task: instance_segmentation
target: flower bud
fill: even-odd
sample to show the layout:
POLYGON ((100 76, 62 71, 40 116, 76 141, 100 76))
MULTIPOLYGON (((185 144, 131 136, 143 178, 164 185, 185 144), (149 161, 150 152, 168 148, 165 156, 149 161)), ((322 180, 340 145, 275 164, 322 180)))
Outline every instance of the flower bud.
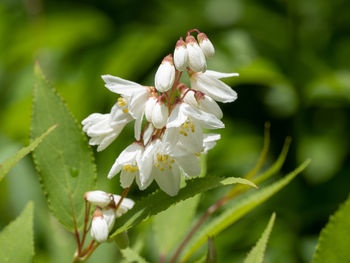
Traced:
POLYGON ((98 206, 102 208, 107 206, 111 201, 111 198, 109 194, 103 191, 89 191, 84 194, 84 199, 91 203, 92 204, 98 206))
POLYGON ((152 113, 152 122, 155 128, 159 129, 163 128, 166 124, 168 119, 168 106, 161 100, 159 100, 154 106, 152 113))
POLYGON ((145 115, 146 119, 148 122, 152 122, 152 112, 155 105, 157 101, 157 98, 153 97, 150 97, 147 101, 145 105, 145 115))
POLYGON ((193 36, 190 35, 186 37, 186 45, 188 52, 188 62, 191 69, 196 72, 205 72, 206 70, 206 61, 205 56, 202 50, 193 36))
POLYGON ((106 220, 105 220, 101 210, 100 209, 96 209, 93 216, 91 226, 91 237, 95 240, 100 243, 105 242, 108 238, 109 231, 108 226, 106 220))
POLYGON ((104 220, 106 221, 108 227, 108 231, 110 231, 112 228, 114 224, 116 217, 115 209, 113 208, 107 208, 102 210, 104 220))
POLYGON ((186 46, 186 44, 182 38, 181 36, 181 39, 177 41, 175 48, 174 55, 174 62, 175 66, 178 71, 185 71, 188 64, 188 52, 186 46))
POLYGON ((165 92, 169 90, 172 86, 174 82, 175 78, 175 68, 173 62, 173 58, 171 54, 164 58, 156 73, 155 78, 155 86, 157 90, 161 92, 165 92))
POLYGON ((197 37, 199 44, 199 45, 203 52, 206 57, 210 57, 214 56, 215 52, 215 51, 214 47, 211 42, 208 38, 205 33, 199 33, 197 36, 197 37))

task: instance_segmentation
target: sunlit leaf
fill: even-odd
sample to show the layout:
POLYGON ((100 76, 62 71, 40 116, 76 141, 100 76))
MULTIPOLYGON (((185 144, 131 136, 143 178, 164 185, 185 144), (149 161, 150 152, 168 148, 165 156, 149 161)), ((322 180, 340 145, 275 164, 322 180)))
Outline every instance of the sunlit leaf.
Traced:
POLYGON ((265 229, 262 235, 256 244, 249 253, 246 258, 244 262, 245 263, 262 263, 263 261, 266 248, 268 240, 274 224, 275 218, 275 213, 273 213, 266 228, 265 229))
POLYGON ((245 184, 254 187, 256 186, 248 180, 241 178, 230 177, 226 178, 211 176, 207 176, 207 177, 191 179, 187 181, 186 187, 182 188, 177 195, 172 197, 159 190, 136 203, 135 207, 127 213, 116 222, 117 223, 116 230, 111 236, 112 237, 121 232, 126 230, 147 219, 165 210, 169 207, 181 201, 185 200, 194 196, 198 194, 218 187, 223 186, 234 184, 245 184))
POLYGON ((32 262, 34 254, 34 249, 33 216, 33 212, 34 206, 33 202, 29 202, 19 217, 4 228, 0 233, 0 261, 6 263, 21 263, 32 262))
POLYGON ((127 261, 128 262, 145 263, 147 263, 147 261, 143 258, 135 251, 129 247, 128 248, 122 249, 121 248, 121 252, 123 256, 127 261))
POLYGON ((350 255, 349 251, 350 237, 350 196, 347 200, 334 215, 331 216, 329 221, 326 226, 321 232, 320 236, 314 257, 312 263, 344 262, 350 262, 350 255))
POLYGON ((305 169, 310 162, 310 160, 306 160, 306 161, 293 171, 283 178, 269 186, 263 188, 257 191, 253 192, 244 199, 234 205, 201 229, 194 237, 190 243, 182 259, 182 260, 186 260, 204 243, 205 243, 208 236, 215 236, 242 217, 257 206, 261 204, 280 190, 285 186, 297 175, 305 169))
POLYGON ((44 77, 39 67, 35 67, 35 76, 36 80, 34 90, 32 128, 31 138, 35 138, 41 134, 49 127, 57 123, 58 127, 35 149, 33 156, 43 189, 51 211, 54 215, 68 230, 73 231, 76 223, 80 228, 83 224, 85 206, 83 197, 84 193, 94 188, 96 177, 96 168, 93 160, 92 153, 84 136, 79 126, 71 115, 67 107, 59 96, 44 77))
POLYGON ((46 136, 56 128, 56 125, 50 128, 38 138, 36 139, 26 147, 24 147, 17 152, 11 157, 6 160, 2 163, 0 165, 0 183, 2 180, 12 167, 20 160, 30 152, 34 150, 42 141, 46 136))

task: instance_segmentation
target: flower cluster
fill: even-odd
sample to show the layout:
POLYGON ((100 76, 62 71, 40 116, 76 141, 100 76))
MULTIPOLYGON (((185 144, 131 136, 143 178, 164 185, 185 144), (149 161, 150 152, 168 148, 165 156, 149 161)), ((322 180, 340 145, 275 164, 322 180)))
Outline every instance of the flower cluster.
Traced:
POLYGON ((106 87, 111 91, 120 95, 116 103, 112 108, 110 113, 104 114, 94 113, 82 121, 83 129, 90 138, 89 145, 98 145, 97 151, 105 149, 120 133, 127 123, 135 120, 134 129, 136 141, 127 147, 116 160, 107 177, 111 178, 119 173, 122 187, 127 188, 135 181, 141 190, 146 189, 154 179, 163 191, 172 196, 179 192, 181 172, 186 178, 200 175, 200 154, 214 147, 221 135, 212 133, 204 134, 202 128, 209 129, 225 128, 221 119, 223 114, 216 101, 225 103, 234 101, 237 97, 237 93, 219 79, 229 77, 238 76, 238 73, 224 73, 207 70, 206 58, 213 56, 215 52, 212 43, 205 34, 195 29, 188 32, 185 40, 181 37, 176 44, 174 52, 164 58, 155 75, 155 86, 145 86, 110 75, 102 76, 106 87), (184 71, 188 74, 190 81, 190 87, 180 81, 184 71), (197 33, 197 39, 191 35, 192 31, 197 33))
POLYGON ((85 193, 84 197, 86 201, 96 206, 93 216, 91 226, 91 235, 93 239, 100 243, 106 241, 108 238, 109 233, 113 227, 116 218, 121 216, 134 206, 134 201, 124 197, 121 201, 121 196, 117 195, 110 194, 102 191, 91 191, 86 193, 85 193))

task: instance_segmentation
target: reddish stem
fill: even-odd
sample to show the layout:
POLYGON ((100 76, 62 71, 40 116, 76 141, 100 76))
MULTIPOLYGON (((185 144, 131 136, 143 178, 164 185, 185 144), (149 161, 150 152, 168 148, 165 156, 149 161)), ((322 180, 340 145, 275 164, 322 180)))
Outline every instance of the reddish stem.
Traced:
POLYGON ((197 32, 197 34, 202 33, 197 29, 192 29, 188 31, 187 33, 188 37, 192 32, 197 32))

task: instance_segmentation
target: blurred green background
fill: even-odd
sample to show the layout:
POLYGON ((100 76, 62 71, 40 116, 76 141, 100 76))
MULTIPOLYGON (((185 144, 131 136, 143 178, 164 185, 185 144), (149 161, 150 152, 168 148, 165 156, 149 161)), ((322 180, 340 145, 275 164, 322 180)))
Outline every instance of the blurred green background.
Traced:
MULTIPOLYGON (((263 230, 272 211, 276 211, 277 219, 269 244, 265 262, 310 262, 320 231, 330 216, 347 197, 350 187, 349 137, 350 119, 350 2, 345 0, 269 1, 248 0, 244 1, 216 0, 141 1, 53 0, 0 0, 0 162, 29 142, 34 61, 38 60, 44 72, 66 101, 74 116, 80 121, 93 112, 109 112, 117 97, 105 88, 100 75, 111 74, 147 85, 153 85, 154 74, 163 57, 172 52, 177 39, 192 28, 197 28, 208 35, 216 49, 216 56, 208 61, 208 68, 219 71, 240 73, 240 78, 224 80, 238 92, 238 100, 231 104, 222 105, 226 129, 221 131, 222 139, 208 155, 208 174, 243 176, 257 161, 263 142, 264 122, 270 121, 272 142, 266 168, 277 156, 287 135, 293 138, 291 149, 283 169, 285 174, 309 156, 313 161, 308 169, 276 196, 215 238, 219 262, 240 262, 263 230)), ((20 162, 0 185, 0 230, 16 217, 29 199, 35 201, 36 262, 69 262, 74 251, 73 238, 50 216, 30 155, 20 162)), ((121 193, 117 178, 107 182, 106 175, 120 151, 132 141, 132 126, 127 126, 118 140, 102 153, 95 153, 99 175, 99 188, 116 193, 121 193)), ((157 254, 149 222, 130 232, 132 243, 152 262, 157 261, 157 254), (143 240, 136 241, 139 235, 143 240)), ((120 256, 114 243, 100 246, 89 262, 115 262, 120 256)), ((223 190, 206 194, 200 204, 199 213, 224 194, 223 190)), ((145 194, 133 188, 131 195, 135 198, 145 194)))

